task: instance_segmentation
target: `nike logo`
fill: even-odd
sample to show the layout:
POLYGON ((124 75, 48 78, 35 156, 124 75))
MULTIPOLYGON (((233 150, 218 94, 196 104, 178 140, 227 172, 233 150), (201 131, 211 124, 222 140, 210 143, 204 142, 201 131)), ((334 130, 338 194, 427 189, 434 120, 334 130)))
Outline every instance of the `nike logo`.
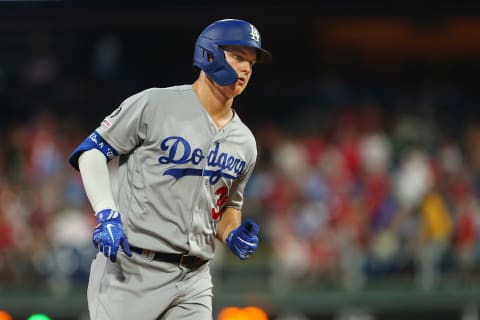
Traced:
POLYGON ((256 247, 258 243, 256 242, 250 242, 245 240, 241 238, 239 238, 237 239, 248 246, 252 247, 256 247))
POLYGON ((112 230, 113 225, 111 224, 107 224, 106 226, 112 240, 113 243, 114 241, 114 236, 112 230))

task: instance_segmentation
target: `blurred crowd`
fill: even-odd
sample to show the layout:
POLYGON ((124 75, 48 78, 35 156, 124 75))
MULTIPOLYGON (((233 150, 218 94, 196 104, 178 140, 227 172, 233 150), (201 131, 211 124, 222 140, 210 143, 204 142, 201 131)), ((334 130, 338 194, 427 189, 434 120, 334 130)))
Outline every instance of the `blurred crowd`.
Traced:
MULTIPOLYGON (((262 260, 271 266, 273 286, 285 290, 295 285, 315 286, 332 285, 348 290, 359 290, 378 279, 388 284, 402 278, 425 290, 434 289, 449 277, 466 286, 480 274, 480 124, 461 116, 469 93, 462 92, 461 86, 441 81, 422 87, 408 97, 395 85, 381 95, 370 94, 357 100, 354 92, 365 92, 368 85, 349 82, 348 76, 320 75, 308 90, 292 92, 302 101, 301 95, 311 95, 307 102, 297 102, 293 105, 279 99, 274 102, 286 113, 283 118, 263 114, 262 121, 254 120, 258 113, 269 113, 273 110, 238 111, 257 137, 259 152, 257 168, 247 188, 245 214, 254 217, 262 226, 262 260)), ((24 66, 14 70, 0 63, 0 94, 6 103, 1 111, 0 156, 0 282, 16 285, 49 284, 53 290, 67 290, 76 280, 85 281, 94 251, 90 236, 95 221, 83 190, 80 175, 67 164, 68 155, 115 105, 144 83, 132 81, 120 66, 122 47, 118 40, 107 35, 89 46, 88 68, 82 69, 61 55, 53 55, 42 38, 25 56, 8 57, 13 66, 24 66), (92 111, 93 117, 84 116, 92 111)), ((249 99, 262 105, 262 95, 249 99)))
POLYGON ((478 273, 480 264, 480 209, 479 205, 480 125, 466 126, 462 140, 456 140, 442 135, 432 122, 410 115, 393 119, 388 131, 382 110, 373 106, 365 109, 350 108, 342 109, 331 119, 331 126, 324 135, 305 135, 297 137, 274 126, 264 127, 257 135, 261 147, 260 164, 248 189, 248 199, 253 206, 250 210, 264 216, 263 225, 268 228, 269 242, 274 252, 273 259, 274 269, 285 282, 274 282, 283 289, 300 283, 311 285, 333 284, 348 290, 362 289, 370 280, 400 280, 426 290, 438 288, 442 283, 441 279, 453 279, 463 285, 468 285, 478 273))
POLYGON ((25 285, 29 286, 51 284, 54 290, 70 289, 73 279, 82 279, 87 275, 91 258, 94 252, 91 240, 91 232, 95 223, 82 188, 80 177, 67 166, 66 159, 73 145, 79 141, 80 137, 69 137, 68 131, 61 131, 59 121, 47 112, 34 115, 30 121, 9 126, 8 130, 1 132, 0 183, 0 200, 2 204, 0 208, 0 276, 2 284, 25 285))

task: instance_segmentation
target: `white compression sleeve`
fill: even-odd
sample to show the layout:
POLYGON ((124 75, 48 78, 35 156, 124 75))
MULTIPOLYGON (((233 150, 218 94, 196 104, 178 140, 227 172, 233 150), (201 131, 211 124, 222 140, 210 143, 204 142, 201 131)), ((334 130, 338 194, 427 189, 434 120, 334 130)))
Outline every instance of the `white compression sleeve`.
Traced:
POLYGON ((105 156, 97 149, 92 149, 82 153, 78 161, 80 171, 86 194, 95 213, 105 209, 109 209, 118 210, 113 198, 109 172, 105 156))

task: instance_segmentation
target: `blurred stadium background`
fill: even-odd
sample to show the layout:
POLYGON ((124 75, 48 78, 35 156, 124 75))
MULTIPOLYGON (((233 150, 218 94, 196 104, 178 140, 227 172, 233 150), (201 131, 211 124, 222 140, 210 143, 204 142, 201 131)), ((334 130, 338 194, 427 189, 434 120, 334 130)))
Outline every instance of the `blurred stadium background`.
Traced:
POLYGON ((245 214, 260 222, 262 233, 260 252, 243 264, 220 247, 212 268, 215 286, 215 318, 228 306, 258 306, 267 312, 270 320, 348 320, 445 319, 478 320, 480 303, 480 89, 480 10, 475 2, 393 1, 360 3, 340 0, 307 5, 300 2, 267 4, 210 2, 208 6, 181 1, 177 5, 135 1, 94 4, 84 1, 0 2, 0 309, 15 319, 24 319, 35 313, 44 313, 54 320, 88 320, 85 289, 92 255, 91 232, 94 222, 78 174, 66 164, 69 152, 128 95, 146 88, 191 83, 196 76, 191 67, 194 40, 202 28, 213 20, 230 17, 248 19, 261 30, 264 46, 274 54, 274 65, 257 67, 250 88, 236 101, 236 110, 257 136, 260 159, 247 191, 245 214))

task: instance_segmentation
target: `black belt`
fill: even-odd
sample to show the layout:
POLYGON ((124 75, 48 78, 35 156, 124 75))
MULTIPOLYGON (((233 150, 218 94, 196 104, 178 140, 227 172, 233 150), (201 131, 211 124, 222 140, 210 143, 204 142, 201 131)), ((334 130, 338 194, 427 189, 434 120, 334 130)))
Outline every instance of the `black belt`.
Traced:
POLYGON ((138 248, 139 247, 130 246, 131 251, 137 253, 150 260, 166 262, 172 263, 177 265, 186 267, 190 269, 196 269, 204 264, 208 261, 195 256, 186 255, 180 254, 167 253, 157 252, 149 250, 138 248))

